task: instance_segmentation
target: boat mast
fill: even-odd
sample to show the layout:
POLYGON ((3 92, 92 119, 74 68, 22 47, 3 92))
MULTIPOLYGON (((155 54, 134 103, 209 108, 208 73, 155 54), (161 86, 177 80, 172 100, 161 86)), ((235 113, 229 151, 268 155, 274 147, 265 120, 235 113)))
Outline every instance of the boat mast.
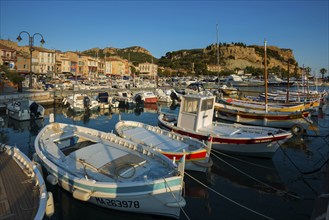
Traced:
POLYGON ((289 88, 290 84, 289 86, 290 82, 289 83, 290 79, 290 61, 288 58, 288 71, 287 69, 288 73, 287 80, 287 84, 286 99, 286 103, 290 102, 289 101, 289 88))
POLYGON ((217 46, 216 44, 217 49, 216 47, 217 51, 217 69, 218 73, 217 74, 218 78, 217 79, 217 85, 219 90, 219 48, 218 33, 218 24, 216 24, 217 36, 216 35, 217 41, 217 46))
POLYGON ((265 111, 267 112, 268 99, 268 95, 267 80, 267 56, 266 45, 267 41, 265 39, 264 41, 264 76, 265 92, 265 111))

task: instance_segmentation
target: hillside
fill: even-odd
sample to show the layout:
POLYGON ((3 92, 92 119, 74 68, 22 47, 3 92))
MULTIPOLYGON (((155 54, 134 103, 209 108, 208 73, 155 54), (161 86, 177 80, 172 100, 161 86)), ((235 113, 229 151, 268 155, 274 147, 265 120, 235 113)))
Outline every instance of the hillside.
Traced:
MULTIPOLYGON (((262 46, 253 45, 247 46, 242 43, 237 43, 227 44, 219 44, 219 64, 224 72, 229 72, 238 69, 250 71, 262 72, 263 67, 264 47, 262 46)), ((166 55, 160 58, 158 64, 161 66, 173 69, 184 69, 187 73, 192 72, 192 67, 196 74, 204 74, 207 70, 207 65, 217 65, 217 49, 216 45, 210 45, 205 48, 200 49, 182 50, 167 53, 166 55)), ((274 46, 267 46, 267 61, 268 69, 278 73, 287 71, 288 66, 287 63, 288 59, 293 66, 290 67, 290 73, 297 64, 295 60, 292 50, 279 48, 274 46)))
POLYGON ((127 47, 129 48, 118 49, 120 48, 107 47, 103 49, 98 48, 94 48, 81 52, 84 54, 89 55, 94 57, 97 56, 102 58, 106 56, 106 57, 113 56, 119 56, 125 59, 130 60, 136 67, 139 63, 146 62, 150 62, 157 63, 157 59, 154 57, 152 55, 149 51, 141 47, 137 46, 127 47))

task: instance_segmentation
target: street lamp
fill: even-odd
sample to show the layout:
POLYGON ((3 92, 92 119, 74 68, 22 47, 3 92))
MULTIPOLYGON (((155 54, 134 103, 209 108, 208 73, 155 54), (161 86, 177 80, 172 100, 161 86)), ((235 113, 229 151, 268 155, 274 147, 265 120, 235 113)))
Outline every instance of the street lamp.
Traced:
POLYGON ((37 33, 33 34, 32 36, 26 31, 21 31, 19 34, 18 38, 17 36, 17 41, 20 42, 22 40, 21 35, 22 33, 26 33, 28 35, 29 39, 29 43, 30 57, 30 65, 29 82, 29 89, 32 89, 32 56, 34 41, 34 37, 37 35, 41 36, 41 42, 40 40, 41 45, 45 43, 44 39, 42 35, 43 34, 37 33))

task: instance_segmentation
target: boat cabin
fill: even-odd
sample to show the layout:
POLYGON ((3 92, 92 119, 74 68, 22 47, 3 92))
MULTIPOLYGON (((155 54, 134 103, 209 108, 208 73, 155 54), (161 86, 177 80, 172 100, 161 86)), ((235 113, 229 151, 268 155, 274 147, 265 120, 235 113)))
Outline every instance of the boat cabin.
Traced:
POLYGON ((182 98, 177 125, 177 127, 188 129, 195 131, 198 131, 198 129, 212 125, 213 119, 215 96, 190 95, 186 95, 182 97, 182 98))

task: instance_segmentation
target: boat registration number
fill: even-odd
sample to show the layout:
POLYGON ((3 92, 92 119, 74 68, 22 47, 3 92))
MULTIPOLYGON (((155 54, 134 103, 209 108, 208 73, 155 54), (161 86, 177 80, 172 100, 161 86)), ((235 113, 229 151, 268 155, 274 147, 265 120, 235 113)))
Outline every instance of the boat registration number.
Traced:
POLYGON ((134 201, 116 200, 100 198, 95 198, 97 203, 100 205, 105 206, 123 208, 140 208, 140 206, 139 201, 134 201))

